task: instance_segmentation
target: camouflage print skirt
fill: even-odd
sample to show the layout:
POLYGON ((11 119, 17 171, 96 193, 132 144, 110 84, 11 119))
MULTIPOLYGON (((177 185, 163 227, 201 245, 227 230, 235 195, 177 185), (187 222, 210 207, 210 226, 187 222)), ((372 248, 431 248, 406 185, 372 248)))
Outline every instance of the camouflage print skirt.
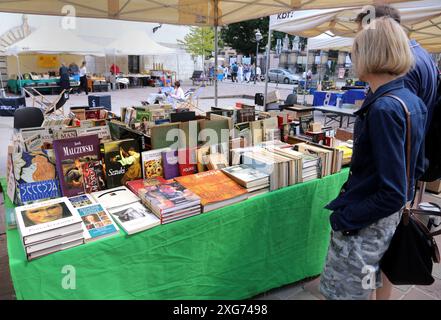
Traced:
POLYGON ((346 236, 339 232, 332 232, 330 245, 328 251, 325 267, 320 280, 320 291, 327 299, 338 300, 366 300, 370 298, 372 291, 382 286, 381 274, 379 264, 382 257, 389 245, 401 217, 401 212, 397 212, 385 218, 381 219, 367 227, 359 231, 357 235, 346 236))

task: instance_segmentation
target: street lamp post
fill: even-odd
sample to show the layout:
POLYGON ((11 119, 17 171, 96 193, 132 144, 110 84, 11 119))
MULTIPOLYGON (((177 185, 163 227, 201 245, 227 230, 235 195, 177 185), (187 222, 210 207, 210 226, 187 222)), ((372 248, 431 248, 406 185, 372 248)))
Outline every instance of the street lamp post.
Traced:
POLYGON ((261 34, 259 29, 257 29, 255 34, 256 40, 256 54, 255 65, 254 80, 254 84, 256 84, 257 76, 257 69, 258 55, 259 43, 263 38, 262 34, 261 34))

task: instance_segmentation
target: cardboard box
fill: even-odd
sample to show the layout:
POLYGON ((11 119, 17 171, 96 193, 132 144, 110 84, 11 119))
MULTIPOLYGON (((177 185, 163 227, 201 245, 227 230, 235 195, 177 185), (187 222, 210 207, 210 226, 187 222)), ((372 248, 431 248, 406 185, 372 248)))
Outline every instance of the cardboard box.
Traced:
POLYGON ((270 92, 269 91, 266 102, 268 105, 268 103, 279 102, 277 101, 281 100, 279 91, 277 90, 275 90, 270 92))
POLYGON ((426 190, 436 193, 441 193, 441 180, 435 180, 437 181, 427 183, 426 186, 426 190))
POLYGON ((310 126, 310 131, 314 132, 318 132, 321 131, 322 127, 322 124, 318 122, 313 122, 310 126))

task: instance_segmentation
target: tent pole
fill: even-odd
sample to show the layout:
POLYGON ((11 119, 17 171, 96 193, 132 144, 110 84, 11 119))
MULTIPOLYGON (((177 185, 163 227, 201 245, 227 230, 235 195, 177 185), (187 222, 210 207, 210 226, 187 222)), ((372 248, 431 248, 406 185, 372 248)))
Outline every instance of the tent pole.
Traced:
MULTIPOLYGON (((219 10, 218 6, 219 6, 218 0, 214 0, 214 13, 215 43, 215 62, 214 60, 215 68, 215 74, 214 85, 215 95, 215 107, 218 107, 218 79, 217 75, 218 61, 218 18, 219 10)), ((204 60, 203 63, 204 65, 204 60)))
POLYGON ((307 86, 308 70, 308 66, 309 52, 309 48, 307 44, 306 66, 305 64, 305 82, 303 98, 303 105, 307 106, 306 105, 306 94, 307 86))
POLYGON ((17 61, 17 68, 19 80, 19 85, 21 94, 23 94, 22 85, 21 87, 21 82, 22 76, 20 68, 20 63, 18 54, 16 55, 17 61))
POLYGON ((268 36, 268 42, 266 50, 266 54, 265 71, 265 85, 264 104, 264 111, 266 111, 267 101, 268 86, 268 82, 269 78, 268 75, 270 60, 270 55, 271 39, 272 31, 273 30, 269 29, 268 36))

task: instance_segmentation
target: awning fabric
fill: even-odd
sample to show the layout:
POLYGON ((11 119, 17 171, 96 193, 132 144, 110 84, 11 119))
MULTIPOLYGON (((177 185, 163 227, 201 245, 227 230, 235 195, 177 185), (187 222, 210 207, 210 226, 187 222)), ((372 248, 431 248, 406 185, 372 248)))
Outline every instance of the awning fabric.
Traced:
POLYGON ((28 36, 20 41, 5 49, 5 55, 16 55, 22 53, 49 53, 47 54, 61 53, 102 56, 104 55, 104 51, 102 48, 84 40, 77 36, 73 31, 60 28, 41 27, 33 32, 28 36))
POLYGON ((316 37, 308 38, 308 42, 307 45, 309 50, 331 50, 350 51, 353 43, 354 38, 345 37, 341 37, 333 35, 330 31, 322 34, 316 37))
MULTIPOLYGON (((61 0, 20 0, 18 1, 0 1, 0 12, 6 12, 53 15, 67 15, 81 17, 103 18, 187 25, 223 25, 289 11, 301 9, 315 9, 357 6, 378 2, 378 0, 257 0, 169 0, 165 1, 151 0, 73 0, 69 1, 61 0)), ((385 2, 400 2, 404 0, 386 0, 385 2)))
MULTIPOLYGON (((288 13, 283 16, 279 15, 273 15, 270 19, 270 26, 272 30, 280 31, 295 35, 307 37, 313 37, 321 34, 329 30, 336 35, 346 37, 354 37, 357 31, 358 27, 354 20, 358 13, 362 10, 363 6, 351 6, 345 7, 341 4, 340 8, 327 9, 323 10, 311 10, 299 11, 288 13)), ((408 1, 391 5, 395 7, 400 11, 401 15, 402 24, 409 33, 409 37, 416 40, 424 47, 428 50, 434 52, 441 52, 441 0, 422 0, 420 1, 408 1)))
POLYGON ((106 52, 110 54, 123 55, 163 55, 172 54, 176 53, 176 50, 160 45, 154 41, 150 37, 147 33, 140 30, 132 30, 122 35, 105 47, 106 52))

